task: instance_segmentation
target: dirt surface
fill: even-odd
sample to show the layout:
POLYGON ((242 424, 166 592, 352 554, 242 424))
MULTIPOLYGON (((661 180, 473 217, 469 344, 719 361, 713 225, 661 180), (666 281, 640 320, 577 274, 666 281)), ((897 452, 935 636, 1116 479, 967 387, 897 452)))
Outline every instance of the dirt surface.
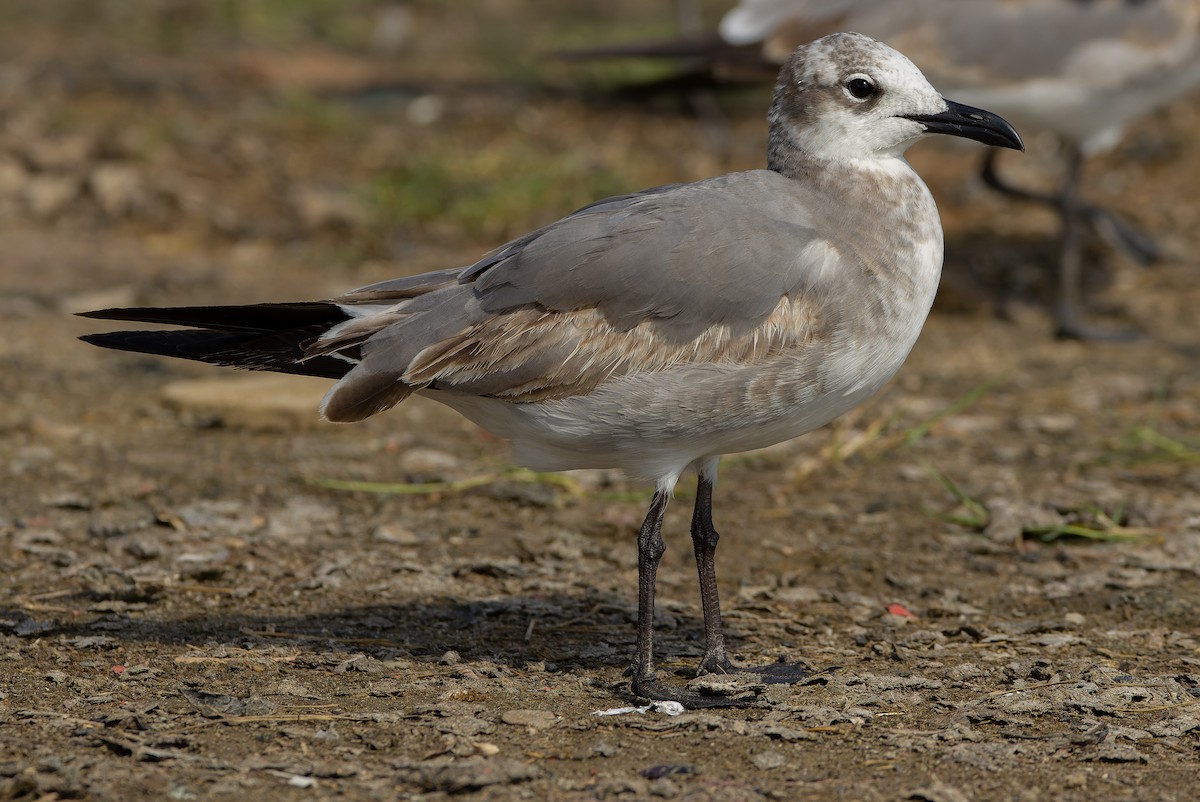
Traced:
MULTIPOLYGON (((379 4, 39 3, 4 3, 0 73, 0 645, 0 799, 375 799, 998 800, 1193 800, 1200 747, 1200 395, 1197 258, 1200 248, 1200 104, 1184 102, 1143 123, 1091 170, 1088 192, 1155 233, 1169 252, 1164 264, 1141 270, 1098 251, 1091 304, 1108 325, 1138 325, 1147 336, 1128 345, 1054 342, 1044 305, 1054 217, 991 197, 972 176, 976 151, 920 146, 912 158, 940 198, 950 249, 945 291, 908 365, 886 391, 827 431, 725 462, 716 501, 721 586, 732 652, 746 664, 802 660, 819 672, 811 685, 762 687, 751 709, 596 716, 631 703, 623 674, 635 640, 635 532, 649 491, 601 471, 553 480, 512 471, 507 449, 444 409, 418 399, 358 426, 317 424, 321 381, 255 376, 89 348, 73 338, 97 327, 68 313, 92 307, 320 298, 380 278, 470 262, 489 247, 600 195, 761 164, 763 92, 722 98, 726 121, 701 124, 666 101, 644 108, 588 99, 573 89, 614 78, 613 68, 570 68, 532 58, 539 50, 672 27, 665 10, 595 3, 551 19, 522 2, 379 4), (331 485, 337 482, 390 482, 390 492, 331 485)), ((669 514, 658 623, 663 675, 684 684, 700 654, 699 608, 687 529, 692 486, 682 484, 669 514)), ((1004 160, 1017 177, 1051 183, 1054 146, 1035 137, 1029 154, 1004 160)))

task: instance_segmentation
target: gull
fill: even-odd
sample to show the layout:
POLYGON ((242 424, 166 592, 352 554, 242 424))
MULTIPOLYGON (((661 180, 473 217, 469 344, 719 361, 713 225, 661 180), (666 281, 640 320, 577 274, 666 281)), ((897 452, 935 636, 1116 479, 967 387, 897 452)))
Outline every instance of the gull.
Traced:
POLYGON ((1079 191, 1085 159, 1115 146, 1124 128, 1200 85, 1200 3, 1192 0, 799 0, 744 0, 722 17, 717 36, 596 50, 593 55, 650 55, 700 58, 699 70, 719 74, 749 75, 756 64, 763 79, 786 59, 796 45, 835 30, 854 30, 879 39, 907 54, 942 93, 994 111, 1023 127, 1055 133, 1067 147, 1066 173, 1057 193, 1036 192, 1011 185, 998 174, 995 151, 987 151, 981 175, 989 186, 1009 195, 1049 205, 1060 213, 1061 227, 1054 313, 1058 336, 1086 339, 1121 339, 1130 333, 1100 330, 1087 322, 1082 294, 1083 226, 1091 226, 1106 242, 1145 265, 1158 260, 1157 248, 1147 236, 1107 210, 1081 200, 1079 191))
POLYGON ((769 115, 768 167, 601 200, 490 252, 475 264, 372 284, 328 301, 206 307, 112 309, 83 313, 92 318, 188 326, 187 330, 125 331, 85 335, 94 345, 252 369, 336 378, 319 411, 330 422, 360 421, 417 394, 438 400, 513 445, 515 460, 537 470, 612 468, 655 485, 651 504, 638 534, 638 616, 631 688, 635 696, 703 707, 708 701, 657 681, 653 664, 653 620, 656 574, 665 546, 660 529, 674 486, 686 471, 698 474, 691 534, 698 568, 705 638, 700 672, 734 672, 723 637, 716 576, 712 499, 720 456, 781 443, 825 424, 873 395, 897 371, 917 339, 939 283, 944 246, 939 216, 927 187, 901 156, 907 147, 929 134, 942 133, 1018 150, 1024 146, 1014 128, 997 115, 944 99, 902 54, 861 34, 837 33, 798 48, 781 69, 769 115))

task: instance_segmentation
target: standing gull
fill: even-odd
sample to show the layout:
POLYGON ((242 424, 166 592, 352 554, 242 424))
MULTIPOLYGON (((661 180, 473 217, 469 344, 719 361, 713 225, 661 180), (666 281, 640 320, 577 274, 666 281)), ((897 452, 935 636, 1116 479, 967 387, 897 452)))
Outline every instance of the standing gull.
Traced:
POLYGON ((775 444, 817 428, 859 404, 889 380, 910 352, 931 306, 940 276, 944 244, 937 210, 925 185, 901 156, 906 148, 929 133, 944 133, 1020 150, 1021 138, 1001 117, 943 99, 905 56, 865 36, 840 32, 798 48, 780 72, 770 116, 768 167, 602 200, 497 249, 473 265, 380 282, 328 301, 225 307, 113 309, 84 313, 93 318, 190 326, 184 331, 122 331, 84 336, 92 344, 252 369, 337 378, 320 409, 330 421, 361 421, 417 393, 441 402, 514 445, 516 460, 538 470, 617 468, 656 487, 638 538, 639 606, 632 689, 637 696, 701 705, 700 697, 660 684, 652 668, 652 634, 656 571, 665 548, 660 529, 674 486, 685 470, 698 472, 698 489, 691 529, 700 582, 705 638, 701 672, 733 672, 722 634, 714 558, 718 538, 710 512, 720 456, 775 444))
POLYGON ((1055 193, 1036 192, 1014 186, 998 175, 995 150, 986 153, 982 177, 991 187, 1009 195, 1051 206, 1059 213, 1062 227, 1054 311, 1059 336, 1092 339, 1123 337, 1129 333, 1100 330, 1087 322, 1082 294, 1084 227, 1090 227, 1112 246, 1141 263, 1152 263, 1158 256, 1154 242, 1122 219, 1079 197, 1084 160, 1115 145, 1124 127, 1200 86, 1200 3, 1195 0, 785 0, 742 0, 721 19, 718 36, 592 50, 581 55, 648 55, 688 58, 696 76, 769 77, 798 44, 836 30, 855 30, 883 41, 909 55, 941 92, 989 108, 1021 125, 1055 133, 1067 148, 1066 176, 1055 193))

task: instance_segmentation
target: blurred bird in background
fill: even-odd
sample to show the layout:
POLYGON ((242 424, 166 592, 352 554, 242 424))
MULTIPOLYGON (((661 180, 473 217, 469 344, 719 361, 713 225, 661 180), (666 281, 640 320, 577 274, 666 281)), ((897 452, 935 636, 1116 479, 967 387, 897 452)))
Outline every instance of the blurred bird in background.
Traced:
POLYGON ((644 56, 680 59, 687 67, 668 83, 679 86, 769 79, 797 45, 838 30, 862 32, 907 53, 941 92, 1000 113, 1022 129, 1049 131, 1059 136, 1067 154, 1064 177, 1056 192, 1042 192, 1010 184, 998 173, 996 151, 985 154, 981 174, 987 185, 1012 197, 1051 206, 1062 218, 1053 313, 1059 337, 1086 339, 1125 339, 1133 333, 1100 329, 1088 323, 1082 296, 1085 238, 1089 230, 1118 251, 1141 264, 1153 264, 1160 256, 1154 240, 1114 213, 1081 198, 1080 187, 1085 159, 1115 146, 1125 127, 1200 85, 1200 2, 1196 0, 743 0, 722 17, 717 33, 585 51, 582 56, 644 56))

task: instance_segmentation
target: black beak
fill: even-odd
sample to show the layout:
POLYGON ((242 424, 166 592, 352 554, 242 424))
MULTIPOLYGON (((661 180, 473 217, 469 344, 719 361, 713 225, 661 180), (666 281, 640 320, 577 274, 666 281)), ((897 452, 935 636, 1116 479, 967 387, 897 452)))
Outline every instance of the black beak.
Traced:
POLYGON ((1023 151, 1024 146, 1020 136, 1010 123, 999 116, 984 110, 947 100, 948 109, 941 113, 929 115, 909 115, 905 118, 922 123, 928 132, 959 136, 978 141, 987 145, 1010 148, 1023 151))

